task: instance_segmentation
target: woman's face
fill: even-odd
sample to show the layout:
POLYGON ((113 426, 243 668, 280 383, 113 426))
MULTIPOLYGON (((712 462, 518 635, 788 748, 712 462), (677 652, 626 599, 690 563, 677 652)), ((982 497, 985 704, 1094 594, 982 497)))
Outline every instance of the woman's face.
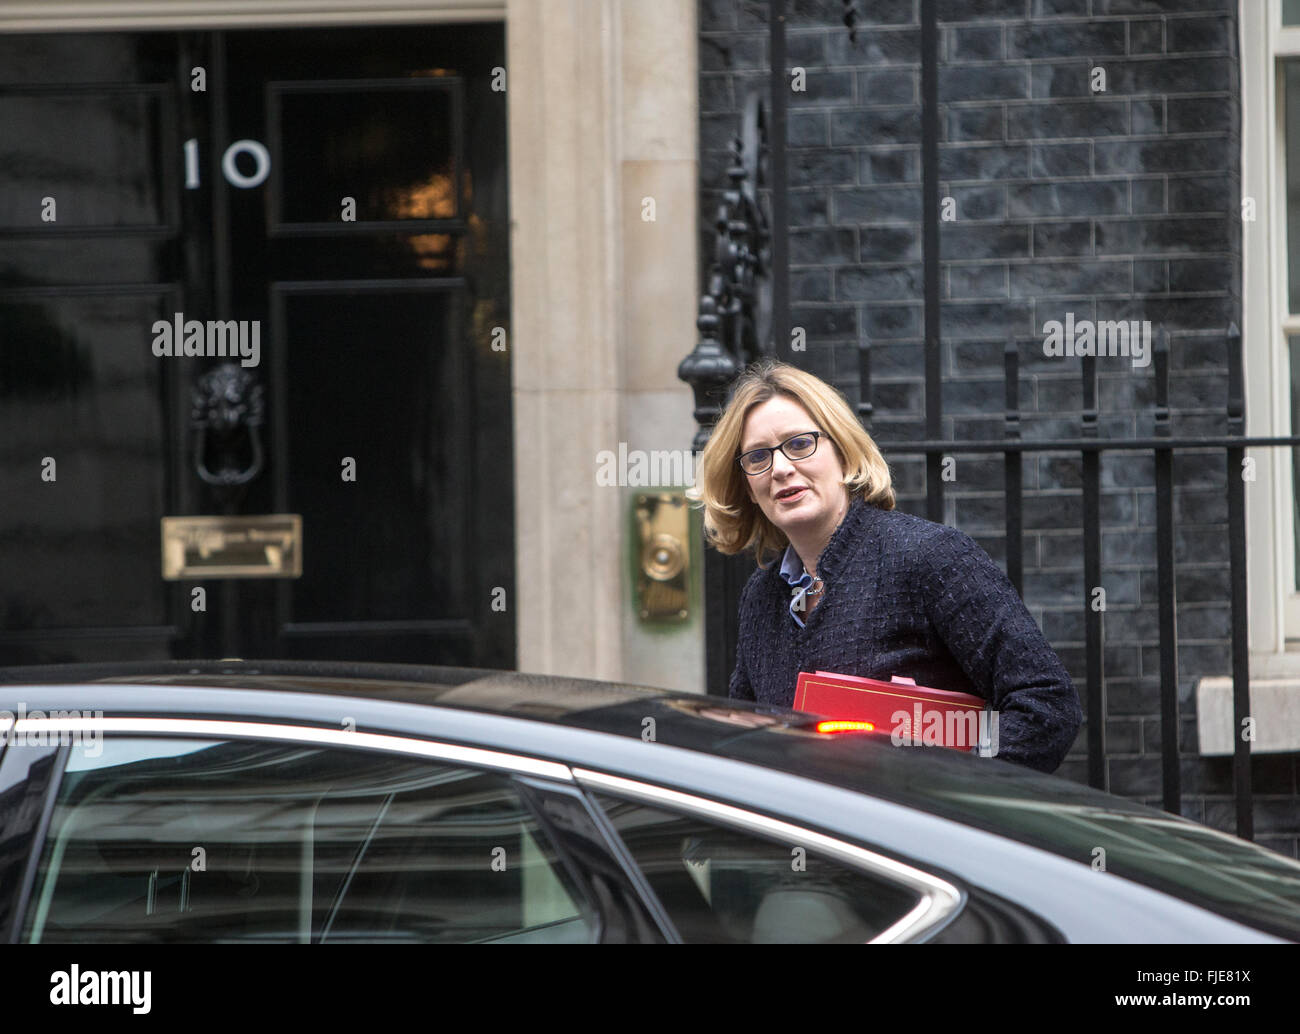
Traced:
POLYGON ((750 496, 770 521, 788 536, 792 533, 823 531, 836 526, 848 504, 848 491, 842 483, 845 473, 836 448, 828 438, 818 438, 816 452, 805 458, 793 461, 775 446, 802 432, 822 430, 802 405, 788 397, 777 395, 752 409, 745 420, 740 447, 741 453, 760 448, 773 448, 772 467, 758 475, 745 475, 750 496))

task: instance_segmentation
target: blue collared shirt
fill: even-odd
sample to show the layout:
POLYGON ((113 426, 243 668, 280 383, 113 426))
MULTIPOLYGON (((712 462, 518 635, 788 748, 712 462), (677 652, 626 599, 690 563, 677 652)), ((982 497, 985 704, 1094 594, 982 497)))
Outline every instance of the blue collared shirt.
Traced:
POLYGON ((801 559, 792 545, 788 545, 781 564, 780 573, 783 579, 794 589, 801 590, 793 594, 789 609, 791 616, 801 629, 805 624, 800 614, 807 611, 806 592, 812 586, 814 579, 807 572, 801 559))

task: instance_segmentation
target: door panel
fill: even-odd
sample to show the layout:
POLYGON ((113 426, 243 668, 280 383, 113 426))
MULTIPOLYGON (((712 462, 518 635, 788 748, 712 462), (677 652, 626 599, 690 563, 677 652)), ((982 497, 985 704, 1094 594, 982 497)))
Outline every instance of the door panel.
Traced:
POLYGON ((288 509, 318 529, 311 546, 317 560, 292 587, 285 629, 288 636, 331 636, 349 629, 372 637, 414 631, 409 625, 419 622, 425 635, 462 640, 470 633, 470 539, 467 507, 471 472, 467 436, 474 422, 465 396, 455 392, 429 406, 444 386, 466 380, 456 304, 457 282, 428 281, 332 282, 327 289, 279 286, 276 313, 286 364, 286 412, 300 413, 284 436, 288 509), (341 481, 342 460, 355 460, 358 481, 341 481), (346 566, 328 562, 328 557, 364 556, 365 562, 346 566), (346 382, 333 371, 342 364, 351 372, 346 382), (384 505, 374 506, 375 488, 381 485, 384 505), (355 357, 355 343, 364 342, 364 360, 355 357))
POLYGON ((151 354, 141 332, 164 312, 183 304, 184 279, 175 242, 181 233, 177 175, 164 158, 175 150, 180 98, 167 84, 176 64, 174 37, 69 35, 0 36, 0 573, 0 654, 9 664, 78 657, 168 657, 184 634, 175 622, 174 590, 158 577, 158 517, 176 504, 168 476, 168 453, 176 446, 171 375, 151 354))
POLYGON ((461 219, 460 192, 455 189, 462 163, 460 125, 464 103, 464 83, 461 78, 441 78, 276 82, 268 85, 270 138, 278 142, 284 159, 275 172, 270 202, 270 223, 273 234, 337 231, 344 197, 354 197, 356 214, 351 228, 364 234, 385 223, 389 229, 411 229, 413 224, 449 228, 461 219))

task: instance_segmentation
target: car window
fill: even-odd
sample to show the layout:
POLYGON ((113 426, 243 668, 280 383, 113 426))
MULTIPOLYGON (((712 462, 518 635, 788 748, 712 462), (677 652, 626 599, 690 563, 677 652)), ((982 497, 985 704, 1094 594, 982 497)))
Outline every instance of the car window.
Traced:
POLYGON ((685 942, 770 943, 861 943, 871 940, 908 914, 921 898, 913 889, 851 868, 813 852, 794 842, 784 842, 603 793, 594 795, 685 942))
POLYGON ((592 941, 598 923, 549 839, 507 775, 384 753, 248 740, 107 738, 98 757, 74 748, 58 794, 22 934, 26 941, 449 942, 501 940, 592 941))

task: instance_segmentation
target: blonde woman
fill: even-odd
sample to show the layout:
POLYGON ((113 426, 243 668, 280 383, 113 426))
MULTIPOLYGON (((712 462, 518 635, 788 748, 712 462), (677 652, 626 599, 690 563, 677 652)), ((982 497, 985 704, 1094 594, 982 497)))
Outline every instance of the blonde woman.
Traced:
POLYGON ((819 378, 786 364, 767 359, 743 373, 697 464, 696 498, 703 504, 706 538, 721 553, 754 552, 758 566, 741 594, 737 659, 728 690, 731 697, 790 706, 800 671, 820 670, 885 679, 901 674, 929 687, 979 694, 998 712, 999 757, 1051 773, 1072 746, 1083 715, 1070 677, 1002 570, 962 531, 897 511, 888 464, 841 394, 819 378))

